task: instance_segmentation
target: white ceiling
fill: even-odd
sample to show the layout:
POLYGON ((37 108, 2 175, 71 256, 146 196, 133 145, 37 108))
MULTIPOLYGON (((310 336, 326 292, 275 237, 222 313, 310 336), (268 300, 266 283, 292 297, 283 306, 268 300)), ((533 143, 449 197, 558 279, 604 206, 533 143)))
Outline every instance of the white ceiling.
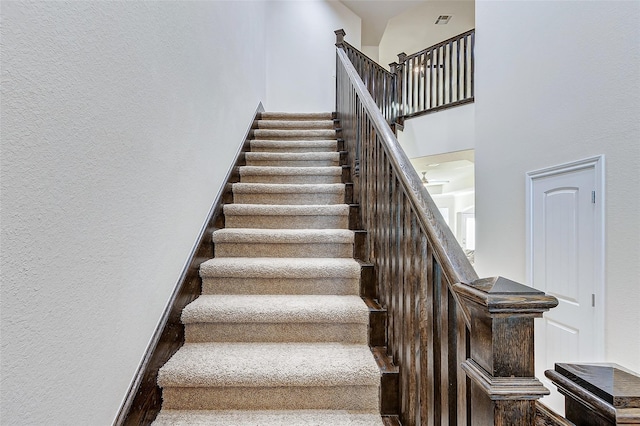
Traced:
POLYGON ((426 2, 428 0, 340 0, 343 4, 361 18, 362 24, 361 44, 364 46, 378 46, 387 25, 389 19, 402 13, 413 7, 417 6, 426 2))

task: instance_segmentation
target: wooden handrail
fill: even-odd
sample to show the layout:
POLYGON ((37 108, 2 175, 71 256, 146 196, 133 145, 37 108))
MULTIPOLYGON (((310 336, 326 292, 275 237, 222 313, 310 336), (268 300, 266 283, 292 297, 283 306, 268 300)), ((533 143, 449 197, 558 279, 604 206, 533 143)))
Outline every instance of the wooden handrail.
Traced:
POLYGON ((533 425, 536 411, 535 400, 548 392, 534 376, 533 349, 533 319, 557 304, 556 299, 541 292, 501 277, 479 279, 399 144, 387 122, 345 50, 344 30, 338 34, 336 68, 336 111, 353 174, 354 196, 360 203, 360 221, 367 233, 366 260, 374 265, 379 303, 387 309, 387 353, 399 369, 399 416, 403 425, 441 424, 458 425, 533 425))
POLYGON ((437 43, 422 50, 405 56, 405 59, 411 59, 418 56, 422 55, 424 53, 434 50, 439 47, 449 44, 449 43, 465 37, 474 33, 475 33, 475 29, 471 29, 469 30, 445 40, 437 43))
POLYGON ((336 46, 344 50, 349 59, 364 82, 367 89, 379 108, 386 120, 390 124, 395 123, 398 117, 399 111, 397 88, 397 77, 395 73, 390 72, 344 40, 344 30, 337 30, 335 33, 337 37, 336 46))

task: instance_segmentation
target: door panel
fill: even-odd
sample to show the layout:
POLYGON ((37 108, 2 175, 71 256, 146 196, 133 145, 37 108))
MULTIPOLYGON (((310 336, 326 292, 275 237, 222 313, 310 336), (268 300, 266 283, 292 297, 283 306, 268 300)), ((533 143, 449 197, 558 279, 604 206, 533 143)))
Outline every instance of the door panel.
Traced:
POLYGON ((550 397, 544 398, 543 402, 559 413, 564 413, 564 400, 544 375, 544 370, 553 369, 556 362, 588 362, 600 360, 602 344, 598 333, 600 317, 593 303, 594 295, 601 292, 602 281, 600 272, 599 249, 601 230, 599 208, 593 196, 598 180, 595 165, 584 167, 571 167, 543 173, 535 172, 530 174, 528 203, 529 267, 530 285, 554 296, 559 300, 559 305, 545 314, 543 318, 536 321, 536 375, 553 392, 550 397))

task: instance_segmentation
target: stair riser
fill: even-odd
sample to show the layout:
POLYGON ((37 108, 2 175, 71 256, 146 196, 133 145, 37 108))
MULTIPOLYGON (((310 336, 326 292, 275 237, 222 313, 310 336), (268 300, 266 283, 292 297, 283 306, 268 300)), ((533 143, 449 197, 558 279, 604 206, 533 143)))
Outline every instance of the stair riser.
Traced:
POLYGON ((234 193, 233 196, 234 203, 243 204, 271 204, 294 205, 312 205, 339 204, 344 202, 345 198, 344 192, 336 193, 284 193, 280 194, 266 193, 234 193))
POLYGON ((255 183, 278 184, 333 184, 342 182, 342 175, 241 175, 241 183, 255 183))
POLYGON ((276 229, 348 229, 348 216, 341 215, 329 216, 317 216, 287 215, 259 216, 237 215, 225 215, 225 227, 230 228, 251 228, 276 229))
POLYGON ((247 166, 259 166, 282 167, 332 167, 339 166, 339 160, 261 160, 247 159, 247 166))
POLYGON ((284 278, 278 279, 243 277, 244 278, 228 277, 218 277, 214 278, 203 278, 203 283, 202 294, 289 294, 296 295, 300 294, 321 295, 359 295, 359 282, 357 279, 337 278, 284 278))
POLYGON ((245 243, 217 242, 215 245, 215 257, 281 257, 314 258, 349 258, 353 256, 353 243, 298 243, 294 244, 286 243, 261 243, 257 242, 245 243))
POLYGON ((368 339, 367 324, 304 323, 241 323, 237 324, 229 323, 196 323, 185 325, 185 338, 187 343, 218 342, 340 342, 358 344, 367 344, 368 339))
POLYGON ((361 411, 373 411, 379 409, 379 386, 333 386, 329 387, 297 386, 289 387, 219 387, 215 388, 207 387, 200 388, 172 387, 164 387, 162 396, 164 409, 203 410, 257 410, 322 409, 361 411))

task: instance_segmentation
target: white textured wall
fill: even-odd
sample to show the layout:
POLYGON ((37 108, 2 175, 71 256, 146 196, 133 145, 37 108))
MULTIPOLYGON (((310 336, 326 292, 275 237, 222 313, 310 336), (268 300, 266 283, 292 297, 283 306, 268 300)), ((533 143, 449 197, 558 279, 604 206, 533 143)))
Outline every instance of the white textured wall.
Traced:
POLYGON ((474 28, 474 1, 464 0, 430 0, 416 6, 401 14, 390 19, 379 44, 379 63, 388 69, 388 63, 397 62, 399 53, 404 52, 408 55, 422 50, 435 44, 474 28), (438 15, 453 15, 451 19, 447 25, 434 25, 438 15))
MULTIPOLYGON (((374 61, 377 62, 379 61, 379 50, 378 46, 363 46, 365 45, 361 46, 361 51, 370 58, 374 61)), ((385 68, 387 68, 386 65, 385 68)))
POLYGON ((476 265, 481 276, 500 274, 521 282, 525 280, 525 172, 605 153, 606 181, 606 357, 640 373, 640 119, 640 1, 549 2, 543 1, 500 2, 480 0, 476 3, 477 41, 476 59, 476 198, 477 238, 476 265))
POLYGON ((1 38, 2 85, 1 210, 2 229, 1 360, 1 424, 11 425, 109 425, 113 420, 211 205, 259 101, 265 99, 265 5, 251 2, 1 2, 1 38))
POLYGON ((409 119, 405 121, 403 131, 398 133, 398 140, 409 158, 413 158, 471 149, 475 147, 475 105, 472 103, 409 119))
POLYGON ((360 49, 361 19, 339 1, 331 0, 275 0, 268 3, 267 16, 267 94, 268 102, 264 107, 271 111, 288 111, 311 112, 335 110, 335 30, 342 28, 347 32, 346 41, 360 49))

